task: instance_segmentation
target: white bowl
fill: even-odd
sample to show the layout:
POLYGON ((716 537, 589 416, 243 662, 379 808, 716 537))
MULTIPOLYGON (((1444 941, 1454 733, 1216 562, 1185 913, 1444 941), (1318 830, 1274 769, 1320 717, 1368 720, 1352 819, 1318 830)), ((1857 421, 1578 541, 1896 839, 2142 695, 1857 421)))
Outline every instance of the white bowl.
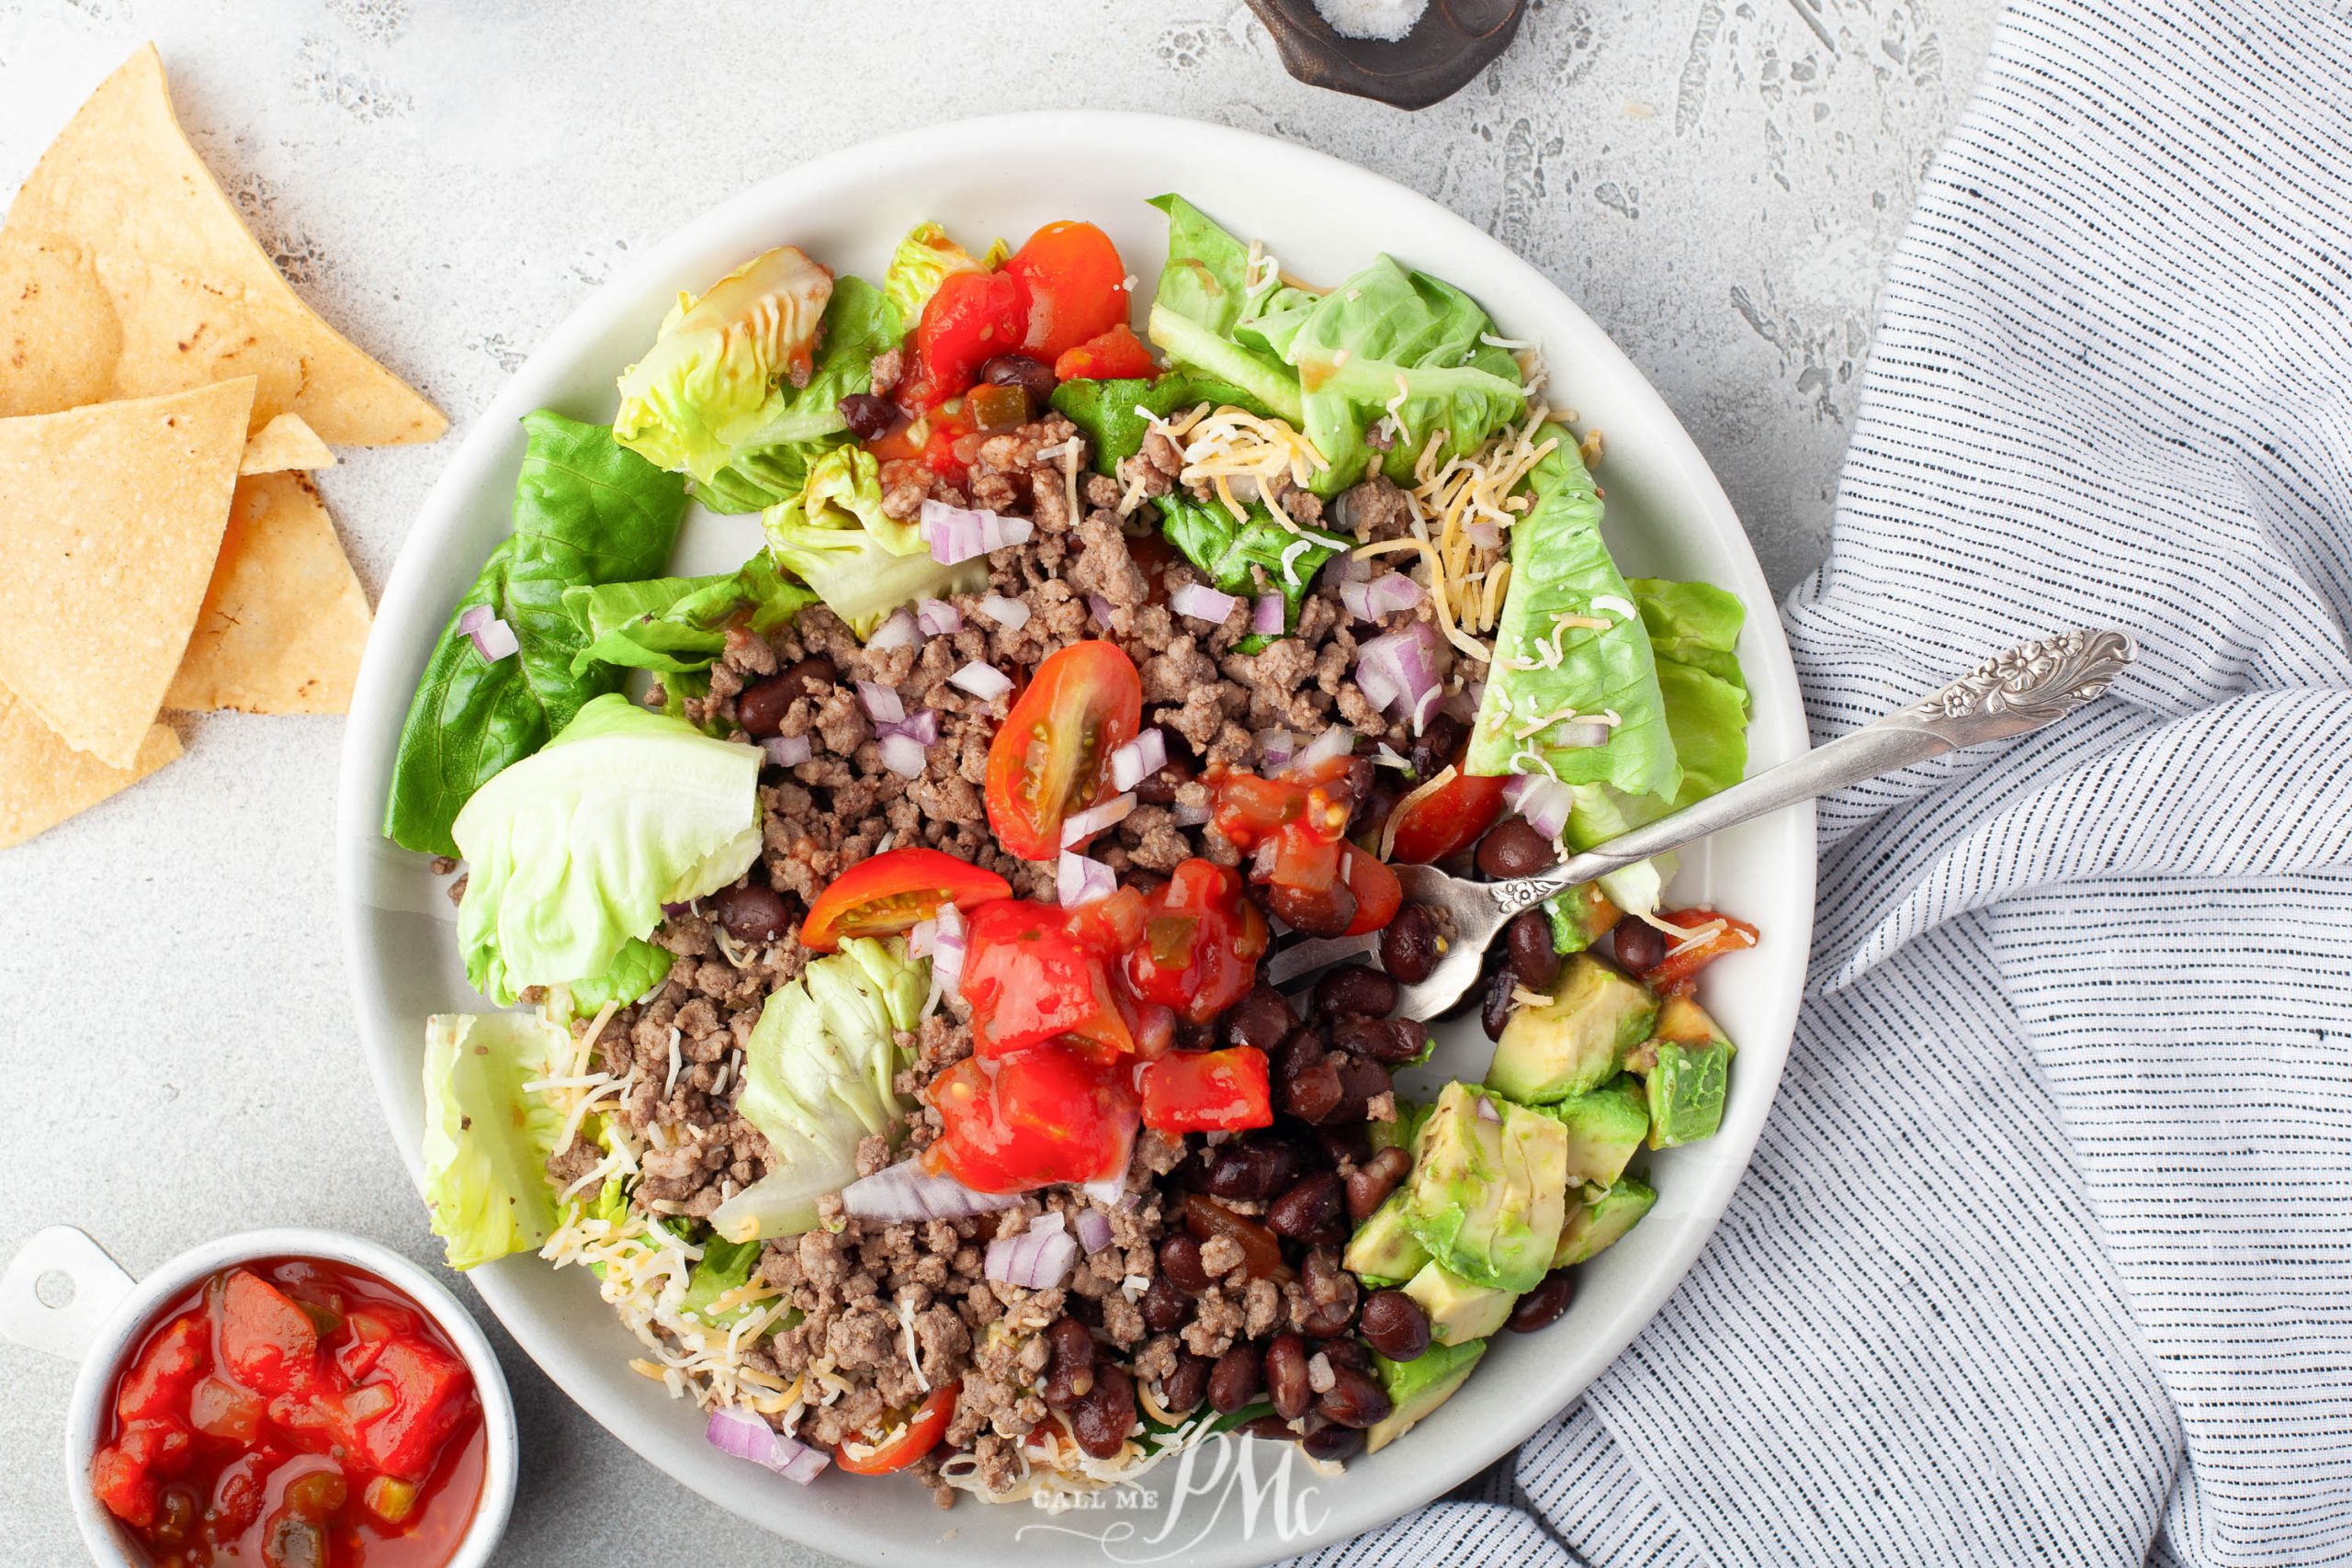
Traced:
MULTIPOLYGON (((1755 698, 1750 755, 1758 769, 1803 752, 1807 740, 1799 691, 1765 581, 1722 489, 1663 400, 1603 333, 1538 272, 1463 219, 1376 175, 1298 146, 1228 129, 1149 116, 1070 111, 988 118, 889 137, 800 164, 691 222, 590 298, 535 354, 458 446, 388 581, 353 704, 342 766, 339 850, 342 904, 364 1049, 402 1156, 416 1168, 423 1103, 418 1077, 425 1015, 485 1008, 465 982, 440 882, 379 837, 390 763, 413 686, 446 616, 507 527, 522 437, 516 420, 540 405, 594 421, 612 416, 615 376, 641 353, 681 288, 700 288, 761 248, 792 242, 831 265, 877 279, 900 233, 932 218, 975 245, 1070 216, 1108 230, 1149 295, 1165 245, 1161 219, 1145 198, 1178 189, 1238 234, 1262 236, 1294 274, 1336 279, 1384 250, 1467 289, 1510 335, 1540 340, 1553 371, 1552 400, 1604 431, 1609 540, 1628 574, 1704 579, 1737 592, 1750 612, 1740 654, 1755 698)), ((590 1278, 521 1256, 475 1270, 473 1281, 518 1341, 573 1399, 650 1461, 716 1503, 814 1548, 867 1562, 1020 1558, 1025 1563, 1169 1561, 1234 1565, 1261 1562, 1376 1527, 1445 1491, 1511 1448, 1578 1394, 1656 1313, 1707 1237, 1745 1168, 1785 1060, 1808 944, 1815 863, 1810 807, 1747 825, 1686 855, 1677 895, 1692 903, 1717 900, 1761 927, 1764 945, 1711 971, 1706 999, 1740 1046, 1725 1122, 1716 1138, 1655 1156, 1657 1206, 1628 1237, 1585 1269, 1570 1314, 1537 1337, 1501 1336, 1462 1392, 1408 1438, 1331 1479, 1296 1470, 1288 1509, 1213 1506, 1207 1456, 1181 1488, 1167 1466, 1146 1479, 1138 1503, 1049 1517, 1027 1507, 937 1509, 912 1482, 875 1483, 831 1472, 805 1490, 707 1447, 698 1415, 626 1367, 635 1342, 601 1304, 590 1278)), ((696 516, 681 540, 682 570, 732 570, 758 546, 756 518, 696 516)), ((1438 1064, 1470 1077, 1483 1074, 1487 1048, 1474 1021, 1442 1042, 1438 1064)), ((1262 1477, 1272 1444, 1210 1444, 1221 1467, 1247 1450, 1262 1477)))
POLYGON ((372 1273, 405 1295, 440 1328, 468 1364, 481 1405, 485 1441, 482 1487, 475 1513, 447 1568, 487 1568, 504 1529, 515 1493, 518 1441, 511 1396, 494 1351, 469 1313, 447 1290, 403 1257, 379 1244, 333 1231, 283 1227, 232 1235, 183 1253, 136 1282, 85 1234, 70 1226, 54 1226, 30 1236, 0 1278, 0 1334, 80 1363, 67 1412, 62 1469, 77 1523, 95 1561, 110 1568, 144 1568, 153 1559, 95 1495, 89 1464, 107 1430, 107 1401, 118 1373, 161 1310, 194 1284, 236 1264, 274 1258, 319 1258, 372 1273), (37 1293, 41 1280, 62 1274, 72 1287, 68 1298, 51 1306, 37 1293))

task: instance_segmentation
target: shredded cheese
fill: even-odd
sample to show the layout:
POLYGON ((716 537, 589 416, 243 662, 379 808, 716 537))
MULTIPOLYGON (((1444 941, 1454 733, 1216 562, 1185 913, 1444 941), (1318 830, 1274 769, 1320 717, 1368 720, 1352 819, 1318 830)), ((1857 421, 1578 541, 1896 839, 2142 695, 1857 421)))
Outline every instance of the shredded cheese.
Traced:
POLYGON ((1698 947, 1714 939, 1729 929, 1727 921, 1719 917, 1696 928, 1680 928, 1668 925, 1663 928, 1670 931, 1688 931, 1683 939, 1668 949, 1665 956, 1671 958, 1698 947))
POLYGON ((1302 531, 1279 503, 1278 493, 1286 485, 1303 490, 1329 463, 1312 441, 1283 420, 1265 418, 1228 404, 1210 410, 1204 404, 1188 418, 1180 437, 1170 426, 1171 439, 1176 439, 1182 464, 1179 478, 1186 485, 1207 485, 1238 520, 1246 517, 1245 499, 1233 487, 1237 478, 1249 481, 1253 498, 1263 500, 1281 524, 1295 532, 1302 531))

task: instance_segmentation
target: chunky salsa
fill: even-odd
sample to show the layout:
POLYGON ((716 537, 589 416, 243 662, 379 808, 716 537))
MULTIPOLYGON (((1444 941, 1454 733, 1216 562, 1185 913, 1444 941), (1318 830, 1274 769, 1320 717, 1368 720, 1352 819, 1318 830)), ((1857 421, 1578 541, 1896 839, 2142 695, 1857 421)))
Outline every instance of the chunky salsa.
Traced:
POLYGON ((470 1522, 481 1490, 485 1443, 481 1407, 466 1362, 422 1310, 383 1280, 354 1268, 308 1258, 247 1262, 212 1276, 173 1301, 126 1361, 114 1387, 107 1435, 90 1465, 96 1495, 164 1568, 237 1563, 274 1568, 432 1568, 449 1560, 470 1522))

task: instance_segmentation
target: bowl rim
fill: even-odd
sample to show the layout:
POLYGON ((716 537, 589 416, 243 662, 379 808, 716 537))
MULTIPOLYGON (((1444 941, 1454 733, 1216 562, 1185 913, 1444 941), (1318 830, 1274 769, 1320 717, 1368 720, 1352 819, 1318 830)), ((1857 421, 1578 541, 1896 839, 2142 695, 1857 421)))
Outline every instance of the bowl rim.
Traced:
POLYGON ((100 1440, 105 1397, 129 1353, 163 1304, 202 1279, 238 1264, 266 1258, 314 1258, 355 1267, 379 1277, 409 1296, 449 1338, 468 1364, 482 1407, 485 1442, 482 1490, 472 1518, 445 1568, 488 1568, 509 1520, 517 1487, 519 1439, 511 1391, 490 1339, 458 1298, 412 1260, 383 1244, 345 1233, 311 1227, 284 1226, 234 1233, 182 1252, 134 1281, 95 1332, 77 1369, 69 1402, 62 1454, 68 1489, 84 1540, 96 1562, 147 1568, 151 1559, 130 1545, 121 1527, 98 1501, 89 1483, 89 1465, 100 1440))
MULTIPOLYGON (((851 144, 757 182, 669 231, 569 311, 476 417, 424 501, 388 578, 356 684, 338 774, 337 906, 364 1054, 397 1149, 413 1181, 423 1182, 420 1152, 400 1080, 407 1066, 386 1034, 378 970, 392 965, 367 942, 368 875, 390 848, 379 839, 383 787, 415 675, 391 650, 389 628, 426 614, 437 628, 447 606, 430 592, 431 554, 452 538, 522 414, 539 405, 600 334, 645 298, 670 299, 679 277, 720 236, 755 223, 767 211, 897 167, 916 166, 944 145, 1005 152, 1089 145, 1096 155, 1182 138, 1203 171, 1268 162, 1371 195, 1415 250, 1476 249, 1516 295, 1539 298, 1624 385, 1609 420, 1622 428, 1635 417, 1665 449, 1664 462, 1696 492, 1698 513, 1671 530, 1713 540, 1730 557, 1730 570, 1714 578, 1752 609, 1741 652, 1752 696, 1750 750, 1780 761, 1809 746, 1804 704, 1771 592, 1719 480, 1654 385, 1558 285, 1501 242, 1434 200, 1351 162, 1292 141, 1177 117, 1125 111, 1070 109, 1020 112, 927 126, 851 144)), ((1650 1275, 1591 1327, 1586 1342, 1605 1348, 1597 1368, 1616 1359, 1679 1287, 1746 1172, 1788 1053, 1810 935, 1815 865, 1813 806, 1806 802, 1738 830, 1772 835, 1791 912, 1775 927, 1772 964, 1792 965, 1742 1052, 1742 1091, 1714 1141, 1732 1174, 1698 1206, 1650 1275)), ((905 1562, 906 1554, 859 1531, 855 1509, 827 1506, 756 1509, 706 1465, 673 1456, 660 1436, 638 1432, 606 1371, 591 1367, 523 1294, 515 1269, 546 1267, 527 1254, 484 1265, 470 1275, 485 1303, 566 1396, 674 1481, 756 1524, 852 1561, 905 1562)), ((1351 1538, 1438 1497, 1515 1447, 1580 1394, 1589 1377, 1558 1400, 1527 1399, 1464 1457, 1428 1455, 1410 1483, 1380 1493, 1343 1492, 1321 1528, 1278 1540, 1265 1536, 1184 1559, 1244 1568, 1351 1538)), ((1193 186, 1213 205, 1221 176, 1204 173, 1193 186)))

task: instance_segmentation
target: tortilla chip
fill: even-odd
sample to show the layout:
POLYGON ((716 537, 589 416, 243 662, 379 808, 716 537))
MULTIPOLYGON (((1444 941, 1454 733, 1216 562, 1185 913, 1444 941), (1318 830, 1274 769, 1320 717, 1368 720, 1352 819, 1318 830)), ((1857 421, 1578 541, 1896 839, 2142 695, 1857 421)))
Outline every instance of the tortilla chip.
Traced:
POLYGON ((339 445, 385 445, 435 440, 447 427, 443 416, 404 383, 341 336, 292 292, 186 139, 173 113, 160 58, 152 44, 139 51, 93 94, 45 153, 8 209, 7 228, 71 240, 91 258, 122 323, 122 351, 109 391, 116 398, 148 396, 252 374, 260 382, 251 414, 256 428, 283 412, 298 412, 324 441, 339 445))
POLYGON ((347 710, 370 623, 368 604, 311 480, 300 472, 277 472, 239 479, 216 567, 184 660, 164 699, 167 708, 232 709, 255 713, 342 713, 347 710))
POLYGON ((91 259, 70 242, 0 230, 0 417, 54 412, 106 399, 121 346, 121 335, 113 309, 91 259))
POLYGON ((163 398, 97 404, 62 412, 0 420, 0 513, 9 558, 0 575, 0 681, 67 742, 120 768, 132 768, 182 658, 221 547, 254 385, 246 378, 163 398))
POLYGON ((337 460, 330 449, 297 414, 284 413, 271 420, 248 440, 239 468, 242 477, 297 470, 318 470, 334 467, 337 460))
POLYGON ((14 847, 124 789, 183 755, 181 745, 173 730, 160 724, 150 726, 130 769, 119 769, 68 746, 22 703, 0 687, 0 850, 14 847))

